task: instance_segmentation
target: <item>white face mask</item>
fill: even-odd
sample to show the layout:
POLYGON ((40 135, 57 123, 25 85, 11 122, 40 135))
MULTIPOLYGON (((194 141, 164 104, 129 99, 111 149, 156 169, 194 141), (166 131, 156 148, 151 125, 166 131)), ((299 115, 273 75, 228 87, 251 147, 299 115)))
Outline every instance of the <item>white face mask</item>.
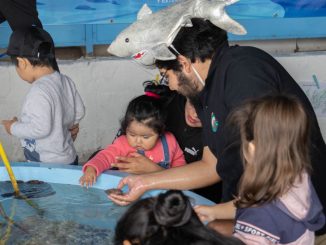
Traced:
MULTIPOLYGON (((205 86, 205 82, 204 81, 201 77, 198 72, 191 63, 191 67, 200 83, 204 86, 205 86)), ((170 47, 179 55, 181 55, 171 43, 170 47)))
POLYGON ((194 72, 197 78, 203 86, 205 86, 205 82, 204 81, 199 74, 196 69, 195 69, 193 65, 191 65, 192 69, 194 72))

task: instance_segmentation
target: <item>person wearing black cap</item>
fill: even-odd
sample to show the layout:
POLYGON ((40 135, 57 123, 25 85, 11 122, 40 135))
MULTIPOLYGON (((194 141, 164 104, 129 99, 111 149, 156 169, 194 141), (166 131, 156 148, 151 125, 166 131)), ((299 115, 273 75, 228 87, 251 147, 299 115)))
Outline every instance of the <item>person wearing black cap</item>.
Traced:
POLYGON ((32 85, 32 86, 25 99, 20 119, 19 120, 15 117, 11 120, 3 120, 2 123, 8 133, 21 139, 21 143, 24 150, 24 154, 27 161, 71 164, 77 163, 78 159, 73 143, 74 137, 70 132, 70 128, 74 125, 78 125, 79 121, 84 117, 85 111, 84 105, 73 81, 68 77, 56 71, 54 67, 54 48, 51 36, 43 29, 36 27, 30 27, 15 30, 11 36, 7 53, 11 58, 16 67, 16 71, 21 78, 32 85))
POLYGON ((36 0, 0 0, 0 23, 1 23, 7 20, 9 25, 14 32, 17 29, 26 27, 35 26, 42 28, 42 23, 38 17, 38 13, 36 5, 36 0))

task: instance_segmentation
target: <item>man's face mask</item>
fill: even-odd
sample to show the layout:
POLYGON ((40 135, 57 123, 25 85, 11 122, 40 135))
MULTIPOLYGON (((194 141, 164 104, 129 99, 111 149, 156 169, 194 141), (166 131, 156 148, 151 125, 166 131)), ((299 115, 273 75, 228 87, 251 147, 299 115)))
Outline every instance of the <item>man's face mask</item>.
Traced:
MULTIPOLYGON (((199 82, 204 86, 205 86, 205 82, 204 81, 201 77, 198 72, 191 63, 191 67, 195 74, 199 82)), ((178 55, 182 55, 178 52, 180 51, 177 51, 175 47, 171 44, 170 46, 178 55)))

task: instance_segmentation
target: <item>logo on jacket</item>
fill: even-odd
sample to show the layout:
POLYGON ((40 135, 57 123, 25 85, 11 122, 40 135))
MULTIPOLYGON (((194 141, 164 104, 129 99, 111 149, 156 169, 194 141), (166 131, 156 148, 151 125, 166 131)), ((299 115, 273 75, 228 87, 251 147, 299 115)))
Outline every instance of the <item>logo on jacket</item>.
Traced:
POLYGON ((199 151, 200 150, 195 149, 195 147, 190 148, 186 147, 185 147, 184 151, 188 153, 193 156, 197 156, 199 151))
POLYGON ((218 131, 217 130, 219 125, 219 123, 214 113, 212 111, 211 116, 211 124, 212 130, 214 133, 218 131))

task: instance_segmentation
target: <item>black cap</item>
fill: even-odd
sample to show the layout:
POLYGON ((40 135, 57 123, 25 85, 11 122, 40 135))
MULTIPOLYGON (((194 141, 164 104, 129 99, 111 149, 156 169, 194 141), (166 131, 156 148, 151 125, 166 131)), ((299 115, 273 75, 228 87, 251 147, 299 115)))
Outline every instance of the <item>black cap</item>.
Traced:
POLYGON ((54 45, 53 40, 49 33, 42 29, 34 26, 30 27, 18 29, 13 32, 10 37, 9 45, 6 53, 10 56, 14 56, 32 58, 44 58, 46 57, 51 58, 55 58, 54 51, 54 45), (48 47, 40 49, 41 46, 48 47))

